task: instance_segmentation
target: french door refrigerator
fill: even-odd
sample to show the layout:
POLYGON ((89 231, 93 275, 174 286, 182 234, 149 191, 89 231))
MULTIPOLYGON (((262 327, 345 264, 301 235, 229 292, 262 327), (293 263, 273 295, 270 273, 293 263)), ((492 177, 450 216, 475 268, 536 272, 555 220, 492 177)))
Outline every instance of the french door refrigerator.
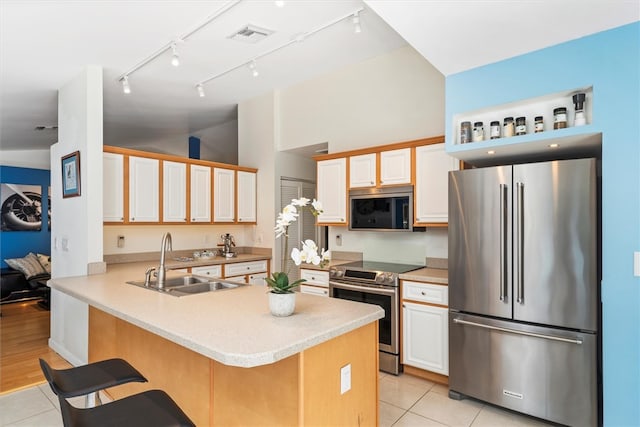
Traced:
POLYGON ((562 424, 583 426, 599 424, 599 336, 598 200, 595 159, 574 159, 473 169, 449 172, 449 312, 450 398, 460 398, 466 395, 504 407, 562 424))

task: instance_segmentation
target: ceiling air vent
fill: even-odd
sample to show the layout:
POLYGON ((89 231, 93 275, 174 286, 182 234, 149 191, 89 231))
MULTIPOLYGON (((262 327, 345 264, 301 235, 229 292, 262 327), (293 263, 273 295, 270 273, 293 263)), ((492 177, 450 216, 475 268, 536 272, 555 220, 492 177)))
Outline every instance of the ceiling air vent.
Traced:
POLYGON ((57 130, 59 126, 55 125, 51 125, 49 126, 37 126, 33 129, 37 131, 52 130, 57 130))
POLYGON ((275 32, 274 31, 262 28, 252 25, 248 24, 238 31, 228 37, 230 39, 247 43, 256 43, 264 39, 275 32))

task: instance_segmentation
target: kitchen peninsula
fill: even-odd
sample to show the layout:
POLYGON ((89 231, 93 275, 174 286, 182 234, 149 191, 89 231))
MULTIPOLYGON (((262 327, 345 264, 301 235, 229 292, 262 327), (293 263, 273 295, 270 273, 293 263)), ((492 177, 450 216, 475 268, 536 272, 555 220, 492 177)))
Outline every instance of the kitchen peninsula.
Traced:
POLYGON ((378 421, 378 319, 384 315, 378 306, 298 294, 295 314, 286 318, 273 317, 269 313, 266 288, 253 285, 228 290, 178 297, 130 285, 125 281, 138 279, 141 274, 140 263, 111 265, 106 274, 55 279, 49 281, 51 288, 89 304, 89 361, 121 356, 138 368, 150 381, 145 384, 128 384, 108 391, 115 398, 152 388, 161 388, 168 392, 197 425, 377 425, 378 421), (342 368, 350 365, 350 390, 344 391, 346 379, 341 380, 342 368))

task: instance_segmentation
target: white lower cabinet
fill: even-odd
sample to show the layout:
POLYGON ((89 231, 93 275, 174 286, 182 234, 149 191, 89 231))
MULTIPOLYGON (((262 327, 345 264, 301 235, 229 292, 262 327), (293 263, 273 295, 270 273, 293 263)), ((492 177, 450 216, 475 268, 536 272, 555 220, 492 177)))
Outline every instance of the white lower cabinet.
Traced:
POLYGON ((213 278, 222 278, 222 270, 220 265, 215 265, 213 266, 192 267, 191 271, 193 275, 205 276, 213 278))
POLYGON ((248 278, 248 283, 254 285, 259 285, 263 286, 267 284, 266 283, 264 279, 267 278, 267 274, 268 273, 264 272, 262 273, 258 273, 249 275, 248 278))
POLYGON ((258 285, 264 285, 266 284, 264 280, 267 276, 268 266, 268 260, 260 260, 258 261, 253 261, 225 264, 224 269, 224 278, 227 280, 258 285))
POLYGON ((329 272, 325 271, 309 269, 300 269, 300 278, 307 280, 300 285, 300 291, 301 293, 317 295, 328 297, 329 295, 329 272))
POLYGON ((320 296, 327 297, 329 296, 329 292, 328 288, 314 286, 308 285, 300 285, 300 292, 306 294, 318 295, 320 296))
POLYGON ((448 286, 416 282, 402 281, 403 297, 402 305, 403 327, 403 340, 402 363, 411 366, 444 375, 448 375, 449 354, 448 339, 448 310, 447 306, 431 305, 435 304, 447 305, 448 286))

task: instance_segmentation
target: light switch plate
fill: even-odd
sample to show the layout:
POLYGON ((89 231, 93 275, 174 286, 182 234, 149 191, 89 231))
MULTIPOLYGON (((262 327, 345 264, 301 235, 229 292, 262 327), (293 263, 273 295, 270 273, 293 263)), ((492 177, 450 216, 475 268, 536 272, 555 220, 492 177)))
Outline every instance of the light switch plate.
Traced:
POLYGON ((636 251, 635 253, 634 251, 634 276, 636 277, 640 277, 640 252, 636 251))
POLYGON ((351 389, 351 366, 352 365, 348 364, 347 365, 341 368, 341 394, 345 393, 351 389))

